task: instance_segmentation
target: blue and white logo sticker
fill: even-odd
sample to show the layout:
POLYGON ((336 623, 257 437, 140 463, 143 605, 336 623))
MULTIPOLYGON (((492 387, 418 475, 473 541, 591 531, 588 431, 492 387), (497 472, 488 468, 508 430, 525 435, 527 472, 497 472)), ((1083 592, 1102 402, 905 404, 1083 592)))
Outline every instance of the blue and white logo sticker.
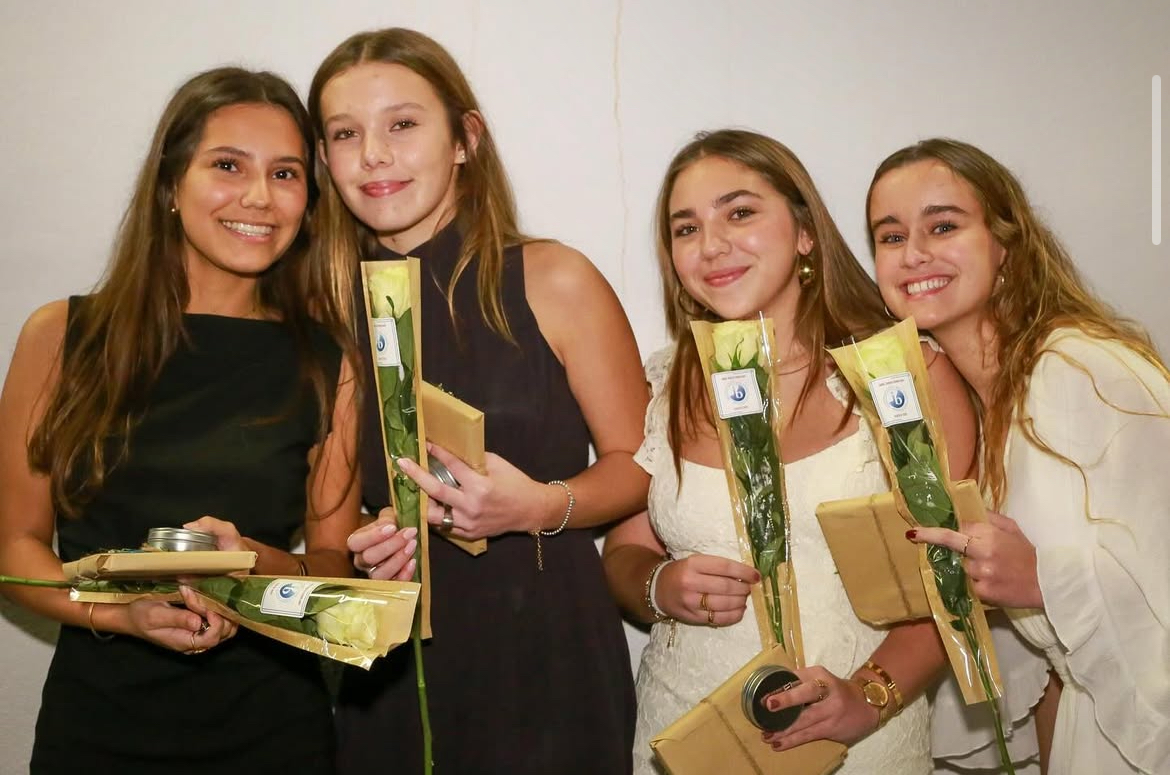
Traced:
POLYGON ((279 616, 285 616, 295 618, 303 618, 311 592, 324 582, 308 581, 300 579, 275 579, 266 586, 261 599, 260 608, 262 613, 279 616))
POLYGON ((401 357, 394 318, 378 318, 373 321, 373 334, 376 365, 380 367, 395 367, 401 365, 401 357))
POLYGON ((719 416, 723 419, 740 416, 763 413, 764 407, 754 369, 750 368, 716 373, 711 376, 719 416))
POLYGON ((921 408, 916 393, 912 376, 908 371, 879 378, 870 382, 870 393, 884 427, 922 420, 921 408))

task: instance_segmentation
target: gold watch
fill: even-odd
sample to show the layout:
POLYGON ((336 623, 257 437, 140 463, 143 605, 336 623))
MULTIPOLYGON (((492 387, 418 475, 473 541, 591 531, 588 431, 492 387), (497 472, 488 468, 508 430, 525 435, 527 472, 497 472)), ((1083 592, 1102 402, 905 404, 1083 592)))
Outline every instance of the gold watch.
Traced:
POLYGON ((867 661, 862 669, 872 672, 882 680, 874 680, 861 676, 854 676, 854 680, 860 685, 867 704, 878 709, 879 717, 878 726, 882 726, 903 709, 903 701, 896 684, 885 670, 872 661, 867 661))

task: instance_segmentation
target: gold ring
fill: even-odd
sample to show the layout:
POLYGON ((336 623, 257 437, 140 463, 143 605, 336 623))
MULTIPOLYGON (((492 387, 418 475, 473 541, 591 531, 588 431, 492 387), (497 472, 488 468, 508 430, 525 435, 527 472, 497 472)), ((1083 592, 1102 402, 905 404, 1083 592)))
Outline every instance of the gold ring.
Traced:
POLYGON ((451 506, 445 503, 444 508, 444 513, 441 522, 442 529, 449 531, 454 527, 454 520, 451 506))
POLYGON ((970 543, 972 539, 972 536, 966 534, 966 539, 961 549, 960 550, 960 554, 965 557, 967 556, 967 550, 970 543))
POLYGON ((193 650, 197 649, 196 640, 198 633, 192 632, 191 635, 191 649, 193 650))
POLYGON ((817 677, 814 681, 818 688, 818 696, 813 702, 814 704, 823 701, 828 696, 829 690, 828 684, 823 680, 817 677))
POLYGON ((714 615, 715 617, 715 612, 711 610, 708 610, 707 619, 709 626, 715 626, 714 615))
POLYGON ((708 593, 705 592, 701 593, 698 605, 701 610, 710 610, 708 607, 708 593))

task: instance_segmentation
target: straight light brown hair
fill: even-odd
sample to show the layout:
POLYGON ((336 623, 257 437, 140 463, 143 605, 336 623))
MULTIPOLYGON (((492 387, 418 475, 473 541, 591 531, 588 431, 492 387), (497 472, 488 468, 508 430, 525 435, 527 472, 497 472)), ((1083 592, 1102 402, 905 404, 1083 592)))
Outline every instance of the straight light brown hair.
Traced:
MULTIPOLYGON (((446 291, 451 319, 456 320, 452 293, 464 271, 478 255, 477 289, 484 322, 507 339, 512 339, 500 296, 505 247, 532 241, 519 231, 514 196, 495 143, 467 79, 453 57, 434 39, 404 27, 358 33, 344 41, 325 58, 314 76, 309 93, 309 112, 318 135, 324 138, 324 117, 321 112, 322 93, 332 79, 356 66, 367 63, 399 64, 427 80, 444 106, 452 139, 465 147, 468 157, 457 173, 454 219, 463 237, 462 251, 446 291), (472 144, 465 121, 477 123, 477 141, 472 144)), ((318 156, 315 170, 323 198, 314 218, 314 248, 332 268, 336 282, 335 295, 346 302, 352 323, 357 314, 351 307, 358 261, 373 255, 378 247, 374 233, 351 214, 333 183, 326 165, 318 156)))

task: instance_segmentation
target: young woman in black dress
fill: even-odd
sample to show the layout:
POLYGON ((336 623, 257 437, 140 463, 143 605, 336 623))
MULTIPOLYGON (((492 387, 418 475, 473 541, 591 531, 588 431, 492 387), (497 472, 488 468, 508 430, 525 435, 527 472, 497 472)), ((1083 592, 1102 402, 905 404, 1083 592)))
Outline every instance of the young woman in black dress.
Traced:
MULTIPOLYGON (((48 304, 33 313, 20 334, 0 400, 0 573, 62 579, 62 563, 103 549, 139 546, 150 527, 187 525, 216 533, 220 548, 257 551, 256 573, 349 575, 346 536, 357 526, 357 495, 352 468, 356 413, 341 345, 348 335, 328 295, 329 273, 310 264, 304 223, 314 192, 308 167, 312 144, 308 116, 289 84, 269 73, 223 68, 197 75, 178 90, 163 113, 122 223, 105 278, 92 294, 48 304), (303 528, 306 553, 289 554, 293 533, 303 528)), ((63 624, 43 693, 31 765, 31 772, 333 772, 333 740, 328 696, 313 656, 237 629, 187 596, 185 608, 148 600, 120 605, 72 603, 65 590, 4 587, 12 600, 63 624)))

